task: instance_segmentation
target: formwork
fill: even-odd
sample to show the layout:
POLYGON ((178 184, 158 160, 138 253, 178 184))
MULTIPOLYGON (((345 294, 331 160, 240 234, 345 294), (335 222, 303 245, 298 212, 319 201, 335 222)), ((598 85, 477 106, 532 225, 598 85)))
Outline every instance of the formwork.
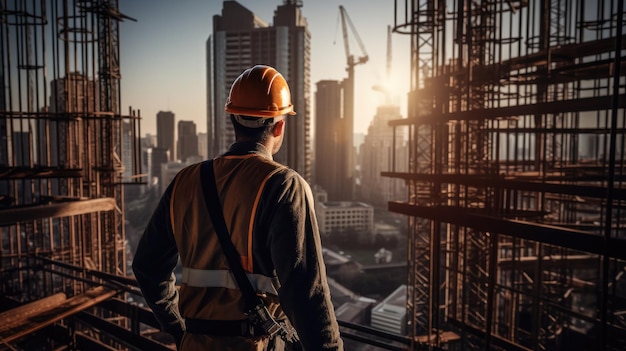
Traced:
POLYGON ((407 292, 409 331, 414 348, 441 348, 459 350, 626 350, 626 100, 625 92, 626 45, 623 1, 548 0, 478 1, 452 0, 410 0, 394 2, 394 33, 410 36, 411 87, 407 118, 391 121, 395 135, 409 138, 408 156, 397 155, 385 176, 405 180, 409 188, 408 202, 388 202, 389 211, 408 215, 409 288, 407 292), (410 171, 398 171, 406 164, 410 171))

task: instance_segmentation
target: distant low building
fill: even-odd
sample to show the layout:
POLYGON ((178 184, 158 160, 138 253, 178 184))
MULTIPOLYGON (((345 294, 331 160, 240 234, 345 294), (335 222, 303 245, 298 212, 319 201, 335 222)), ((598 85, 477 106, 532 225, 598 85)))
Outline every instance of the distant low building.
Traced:
POLYGON ((319 203, 316 209, 319 227, 322 234, 328 235, 329 233, 338 232, 349 230, 356 230, 365 233, 371 233, 373 229, 373 219, 374 211, 372 206, 361 202, 335 201, 319 203))
POLYGON ((380 303, 373 308, 371 312, 371 327, 399 335, 406 335, 407 313, 406 309, 407 297, 407 285, 403 285, 400 286, 380 303))
POLYGON ((347 302, 339 306, 335 311, 335 313, 338 319, 344 322, 353 323, 367 326, 369 321, 371 318, 371 314, 372 306, 377 302, 373 299, 363 297, 358 297, 351 301, 347 302))

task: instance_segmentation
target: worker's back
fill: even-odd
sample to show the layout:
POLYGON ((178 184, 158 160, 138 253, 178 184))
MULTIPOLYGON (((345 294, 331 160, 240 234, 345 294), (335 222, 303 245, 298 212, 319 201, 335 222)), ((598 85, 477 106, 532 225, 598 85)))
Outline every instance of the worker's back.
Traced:
MULTIPOLYGON (((180 172, 173 186, 171 201, 171 222, 183 269, 183 280, 181 286, 180 308, 183 317, 216 320, 230 320, 245 319, 243 301, 240 297, 240 291, 223 287, 205 287, 210 284, 216 285, 220 283, 209 279, 216 276, 216 271, 229 271, 228 261, 222 251, 209 216, 200 181, 200 163, 186 168, 180 172), (221 302, 207 304, 208 300, 221 302)), ((254 269, 253 236, 255 210, 261 196, 262 188, 268 178, 283 167, 272 161, 254 154, 220 157, 214 160, 215 177, 226 224, 231 235, 231 239, 241 257, 242 265, 247 272, 256 273, 254 269)), ((272 272, 262 272, 266 276, 257 276, 260 284, 267 283, 272 272)), ((277 287, 263 285, 266 291, 276 293, 277 287)), ((267 254, 263 250, 258 254, 267 254)))

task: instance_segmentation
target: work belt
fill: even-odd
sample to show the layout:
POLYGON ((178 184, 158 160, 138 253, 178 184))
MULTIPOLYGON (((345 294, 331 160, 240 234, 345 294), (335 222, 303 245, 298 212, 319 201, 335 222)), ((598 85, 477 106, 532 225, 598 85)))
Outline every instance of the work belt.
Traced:
POLYGON ((266 335, 264 331, 254 327, 248 320, 208 320, 185 318, 186 331, 187 333, 208 335, 215 336, 231 336, 252 337, 266 335))

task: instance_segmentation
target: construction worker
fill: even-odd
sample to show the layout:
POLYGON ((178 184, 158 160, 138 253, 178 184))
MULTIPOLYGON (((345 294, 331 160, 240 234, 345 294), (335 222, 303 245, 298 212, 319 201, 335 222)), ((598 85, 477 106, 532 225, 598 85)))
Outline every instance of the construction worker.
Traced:
MULTIPOLYGON (((272 67, 257 65, 244 71, 233 83, 225 108, 234 127, 236 141, 227 152, 213 160, 215 180, 225 222, 246 273, 276 319, 295 327, 303 350, 344 350, 330 296, 311 190, 305 180, 293 170, 274 161, 272 157, 281 147, 288 115, 295 115, 288 86, 282 75, 272 67)), ((241 291, 235 283, 208 213, 209 209, 203 194, 201 168, 205 161, 181 170, 164 193, 138 245, 133 264, 133 270, 145 298, 163 329, 174 336, 179 350, 280 350, 290 347, 279 337, 270 338, 248 320, 241 291), (179 258, 183 268, 180 292, 175 286, 174 270, 179 258)))

